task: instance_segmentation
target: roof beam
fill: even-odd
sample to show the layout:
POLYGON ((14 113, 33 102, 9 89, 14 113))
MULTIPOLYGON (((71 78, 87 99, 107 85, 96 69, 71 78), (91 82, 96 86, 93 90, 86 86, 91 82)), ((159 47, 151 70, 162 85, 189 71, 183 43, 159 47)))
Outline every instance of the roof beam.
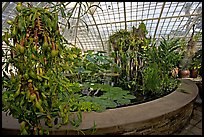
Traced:
POLYGON ((125 30, 127 30, 127 26, 126 13, 126 7, 125 9, 126 5, 125 7, 125 2, 123 2, 124 9, 124 13, 125 25, 125 30))
POLYGON ((80 1, 79 6, 78 19, 77 20, 76 27, 75 40, 75 46, 76 44, 76 40, 78 28, 79 26, 78 27, 79 23, 80 15, 81 7, 81 3, 80 1))
POLYGON ((2 13, 3 13, 5 9, 6 9, 10 2, 1 2, 3 3, 2 6, 2 13))
POLYGON ((166 2, 164 2, 162 6, 162 7, 158 20, 156 28, 154 33, 153 40, 155 38, 158 27, 161 19, 161 16, 163 12, 164 7, 166 2))
POLYGON ((81 47, 84 52, 84 48, 79 38, 76 36, 77 40, 78 40, 81 47))
MULTIPOLYGON (((93 15, 96 9, 95 8, 94 12, 91 12, 90 10, 90 14, 93 20, 96 27, 97 31, 99 35, 100 40, 104 51, 105 49, 104 44, 102 38, 97 24, 95 19, 93 15)), ((87 7, 88 5, 86 1, 87 7)), ((98 4, 99 4, 99 3, 98 2, 98 4)))
POLYGON ((189 27, 189 28, 186 33, 184 37, 186 37, 192 28, 194 24, 195 25, 196 22, 198 17, 195 17, 193 21, 189 27))
MULTIPOLYGON (((169 19, 174 18, 185 17, 194 16, 203 15, 201 14, 196 14, 198 13, 194 14, 182 15, 176 16, 162 17, 159 19, 169 19)), ((126 22, 133 22, 144 21, 153 20, 157 20, 160 18, 147 18, 145 19, 131 20, 126 21, 126 22)), ((103 23, 99 23, 96 25, 102 25, 113 24, 120 23, 124 23, 125 21, 116 21, 116 22, 103 23)), ((95 24, 91 24, 88 26, 95 26, 95 24)), ((85 27, 83 26, 77 26, 79 27, 85 27)), ((76 27, 76 26, 72 26, 75 27, 76 27)))
MULTIPOLYGON (((185 36, 186 37, 192 28, 193 26, 196 22, 200 16, 196 16, 193 20, 194 21, 190 21, 192 22, 190 26, 189 27, 189 28, 186 33, 185 36)), ((202 15, 202 11, 200 14, 202 15)), ((194 9, 194 11, 195 11, 195 10, 194 9)), ((202 19, 202 16, 201 17, 202 19)), ((190 16, 190 18, 191 18, 191 17, 190 16)))
POLYGON ((91 14, 92 17, 98 32, 101 42, 103 49, 104 50, 105 49, 104 46, 102 38, 97 24, 95 19, 93 15, 91 14))

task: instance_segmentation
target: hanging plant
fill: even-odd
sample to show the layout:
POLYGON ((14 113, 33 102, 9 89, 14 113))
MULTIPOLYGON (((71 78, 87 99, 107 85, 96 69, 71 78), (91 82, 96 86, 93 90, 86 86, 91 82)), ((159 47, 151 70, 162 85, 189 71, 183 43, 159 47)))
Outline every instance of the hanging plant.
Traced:
MULTIPOLYGON (((3 56, 6 60, 4 63, 5 67, 3 73, 3 82, 2 86, 4 90, 2 94, 2 109, 10 115, 19 120, 20 126, 20 134, 24 135, 27 134, 32 134, 36 135, 41 134, 49 134, 48 130, 42 129, 42 119, 48 127, 52 127, 54 125, 60 126, 69 122, 74 123, 72 119, 69 119, 70 113, 68 112, 74 111, 78 113, 79 119, 81 113, 84 109, 82 104, 80 104, 76 93, 82 90, 78 82, 72 82, 63 75, 64 72, 72 70, 73 65, 67 68, 65 66, 66 60, 70 60, 71 56, 67 56, 68 49, 66 48, 67 42, 63 36, 60 33, 58 25, 58 12, 48 12, 47 9, 31 7, 33 6, 26 7, 19 3, 16 8, 18 12, 18 14, 13 21, 7 21, 11 26, 9 30, 2 37, 3 40, 10 49, 3 54, 3 56), (13 68, 9 70, 9 65, 13 68)), ((92 109, 98 110, 97 109, 96 105, 92 109)))

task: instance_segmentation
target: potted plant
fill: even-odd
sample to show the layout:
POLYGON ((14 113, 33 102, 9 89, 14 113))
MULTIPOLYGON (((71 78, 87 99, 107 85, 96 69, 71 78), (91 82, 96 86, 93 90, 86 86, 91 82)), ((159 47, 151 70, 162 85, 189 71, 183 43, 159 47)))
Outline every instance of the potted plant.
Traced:
POLYGON ((186 78, 190 77, 190 70, 189 70, 191 62, 192 62, 192 59, 195 54, 196 50, 196 42, 194 36, 194 24, 193 27, 193 31, 189 41, 188 40, 188 44, 187 45, 185 50, 184 48, 183 57, 180 62, 179 65, 179 72, 178 74, 180 78, 186 78))
MULTIPOLYGON (((202 58, 202 48, 197 51, 196 52, 192 59, 192 61, 190 65, 190 68, 191 76, 189 77, 196 78, 198 74, 202 74, 201 73, 202 68, 201 70, 202 58)), ((201 37, 202 37, 202 32, 201 34, 200 32, 196 34, 193 38, 195 42, 198 42, 201 37)))
POLYGON ((194 58, 193 56, 192 61, 190 65, 190 77, 193 78, 197 78, 197 77, 199 74, 200 68, 201 70, 202 56, 202 49, 200 49, 200 50, 196 52, 194 58))
MULTIPOLYGON (((181 78, 186 78, 190 77, 190 72, 189 68, 185 62, 185 65, 183 66, 180 65, 183 63, 179 64, 180 66, 179 65, 178 77, 181 78)), ((185 59, 181 60, 184 61, 184 60, 185 59)))

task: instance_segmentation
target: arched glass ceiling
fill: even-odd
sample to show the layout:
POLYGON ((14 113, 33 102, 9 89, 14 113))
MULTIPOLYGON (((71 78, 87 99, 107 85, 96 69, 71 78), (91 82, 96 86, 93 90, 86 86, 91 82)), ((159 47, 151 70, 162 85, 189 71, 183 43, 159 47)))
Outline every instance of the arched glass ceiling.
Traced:
MULTIPOLYGON (((148 35, 152 37, 158 39, 162 36, 170 35, 174 37, 183 37, 188 38, 192 32, 192 27, 195 23, 195 33, 202 32, 202 2, 82 2, 81 7, 79 2, 67 2, 65 14, 66 13, 70 12, 73 7, 76 6, 75 10, 73 10, 72 17, 69 21, 70 21, 70 29, 65 29, 64 34, 68 41, 76 45, 84 50, 106 50, 108 37, 115 32, 121 29, 125 29, 129 30, 133 26, 138 26, 141 21, 145 23, 148 31, 148 35), (91 11, 83 16, 84 13, 81 9, 87 10, 89 5, 98 5, 96 6, 92 6, 91 11), (81 16, 82 20, 78 21, 76 17, 81 16)), ((3 31, 10 26, 5 22, 9 19, 13 19, 16 14, 16 3, 12 2, 2 2, 2 21, 3 31)), ((44 7, 50 4, 46 2, 28 2, 35 6, 44 7)), ((63 18, 59 17, 61 23, 67 23, 63 18)))

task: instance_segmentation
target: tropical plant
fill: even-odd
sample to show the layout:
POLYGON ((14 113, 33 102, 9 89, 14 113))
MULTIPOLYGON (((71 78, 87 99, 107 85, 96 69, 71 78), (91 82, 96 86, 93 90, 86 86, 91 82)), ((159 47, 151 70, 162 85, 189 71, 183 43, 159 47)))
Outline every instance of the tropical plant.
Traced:
POLYGON ((201 49, 197 51, 192 59, 192 61, 189 68, 190 72, 190 77, 195 78, 198 76, 201 76, 202 64, 202 49, 201 49))
MULTIPOLYGON (((20 134, 49 134, 48 130, 43 130, 41 123, 42 118, 48 127, 52 127, 54 122, 59 126, 62 124, 66 124, 70 122, 76 126, 76 119, 70 119, 70 112, 77 111, 79 119, 81 111, 87 110, 83 106, 87 104, 93 104, 89 102, 80 103, 78 99, 78 94, 81 90, 80 84, 77 82, 71 82, 64 74, 66 71, 71 72, 73 65, 67 68, 65 66, 65 62, 68 60, 70 64, 74 64, 72 58, 76 58, 77 55, 73 54, 66 54, 70 51, 66 47, 68 43, 64 37, 60 33, 58 25, 58 12, 49 12, 45 9, 41 8, 29 7, 22 6, 22 3, 19 3, 16 8, 19 13, 18 14, 13 21, 7 21, 11 26, 9 30, 2 35, 2 39, 9 48, 3 52, 3 57, 4 59, 3 64, 6 68, 3 68, 2 87, 3 91, 2 96, 2 110, 11 115, 19 121, 20 125, 20 134), (8 69, 10 65, 12 68, 8 69)), ((97 111, 97 106, 90 108, 97 111)), ((74 51, 78 53, 77 49, 74 51)))
MULTIPOLYGON (((197 50, 194 55, 192 59, 192 61, 190 65, 190 69, 201 69, 202 59, 202 48, 198 50, 197 50)), ((198 42, 201 37, 202 37, 202 33, 196 33, 194 37, 193 38, 194 41, 197 42, 198 42)))
POLYGON ((166 40, 163 36, 162 39, 160 42, 160 45, 158 47, 158 57, 157 59, 155 58, 157 60, 161 63, 163 67, 160 67, 163 69, 164 73, 169 74, 173 68, 177 67, 178 64, 182 57, 182 53, 179 52, 179 50, 181 47, 181 45, 179 45, 179 39, 171 38, 170 39, 168 35, 166 40))
MULTIPOLYGON (((107 83, 112 75, 114 75, 112 72, 117 69, 117 66, 113 61, 107 54, 106 52, 99 51, 95 52, 91 50, 88 51, 83 54, 83 55, 78 58, 74 58, 73 62, 78 62, 72 65, 75 66, 73 70, 68 75, 70 80, 71 79, 73 81, 79 81, 80 83, 87 82, 92 82, 103 83, 107 83)), ((74 53, 69 53, 72 54, 74 53)))
POLYGON ((151 40, 146 37, 147 32, 145 24, 142 22, 139 26, 138 28, 132 27, 134 28, 130 31, 125 30, 121 30, 117 32, 110 36, 108 41, 109 43, 109 50, 113 49, 113 51, 111 55, 114 59, 115 62, 121 70, 121 72, 119 76, 114 78, 114 85, 117 86, 122 85, 123 89, 128 89, 133 91, 136 90, 136 84, 137 82, 141 82, 141 74, 140 70, 142 67, 142 61, 140 56, 139 53, 142 54, 144 49, 149 45, 150 41, 151 40))
POLYGON ((161 92, 162 85, 161 81, 162 83, 160 76, 161 78, 161 73, 162 73, 160 68, 158 66, 156 62, 152 63, 150 63, 143 71, 143 83, 142 87, 143 87, 142 89, 144 97, 146 95, 150 96, 153 95, 155 96, 157 93, 161 92))
POLYGON ((143 84, 138 85, 142 91, 144 96, 149 97, 154 96, 156 97, 164 95, 172 91, 177 87, 179 82, 169 74, 171 70, 176 64, 178 62, 177 57, 180 57, 179 53, 178 53, 174 51, 178 48, 175 44, 176 40, 171 40, 167 42, 165 39, 165 42, 161 40, 161 43, 158 48, 157 48, 154 43, 151 47, 150 45, 145 51, 145 53, 143 56, 144 65, 142 73, 143 80, 143 84), (175 60, 171 60, 172 56, 175 56, 175 60), (169 45, 172 41, 173 45, 169 45), (166 43, 165 45, 163 44, 166 43), (163 56, 165 55, 166 57, 163 56))
POLYGON ((183 51, 183 56, 179 64, 180 69, 183 70, 189 69, 190 65, 192 61, 193 56, 195 55, 196 49, 196 43, 198 39, 199 34, 200 36, 199 32, 198 34, 194 36, 194 24, 193 27, 193 31, 191 36, 190 39, 187 44, 184 53, 183 51))
POLYGON ((201 49, 197 51, 193 57, 192 60, 190 67, 190 69, 200 69, 201 68, 202 60, 202 49, 201 49))
POLYGON ((85 101, 91 102, 97 106, 99 106, 98 112, 99 111, 101 111, 112 108, 120 107, 124 105, 130 105, 132 99, 136 99, 134 95, 133 95, 128 91, 121 89, 123 88, 118 87, 114 87, 108 84, 89 83, 88 83, 84 83, 86 84, 83 84, 84 88, 83 92, 83 96, 79 99, 83 102, 87 102, 85 101))
POLYGON ((166 94, 176 88, 179 82, 173 78, 170 74, 173 68, 177 66, 182 57, 182 53, 180 53, 180 49, 184 48, 179 44, 179 39, 169 38, 170 37, 164 38, 164 36, 157 47, 155 42, 150 39, 146 37, 147 32, 145 24, 143 22, 139 25, 138 29, 134 27, 131 31, 122 30, 115 33, 109 37, 109 46, 110 50, 113 49, 112 56, 115 62, 121 70, 120 74, 114 81, 114 85, 117 86, 122 87, 122 89, 127 89, 131 91, 135 94, 141 95, 145 98, 151 98, 151 95, 155 96, 161 96, 166 94), (152 45, 149 44, 152 43, 152 45))

